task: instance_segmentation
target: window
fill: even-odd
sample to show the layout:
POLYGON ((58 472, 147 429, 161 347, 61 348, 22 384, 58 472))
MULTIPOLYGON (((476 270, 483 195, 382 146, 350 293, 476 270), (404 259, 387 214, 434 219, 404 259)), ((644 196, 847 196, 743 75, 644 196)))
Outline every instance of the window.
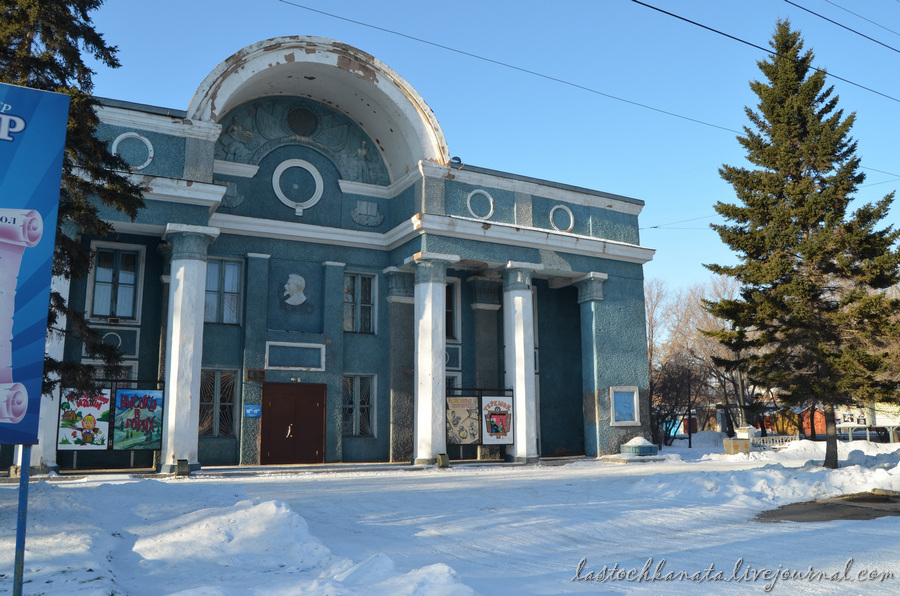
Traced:
POLYGON ((449 277, 446 283, 445 304, 445 334, 448 341, 459 342, 461 338, 460 322, 459 317, 460 285, 459 279, 449 277))
POLYGON ((102 317, 134 319, 136 315, 138 272, 140 256, 138 251, 106 248, 98 248, 95 253, 92 307, 93 316, 102 317))
POLYGON ((198 432, 199 436, 215 437, 235 437, 234 418, 236 383, 236 373, 228 371, 202 371, 201 376, 199 426, 198 432))
POLYGON ((343 297, 344 309, 344 319, 343 328, 345 332, 364 333, 374 333, 374 295, 375 277, 371 275, 357 274, 344 274, 344 293, 343 297))
POLYGON ((610 394, 611 416, 610 424, 613 426, 640 426, 640 417, 638 395, 639 397, 638 388, 634 386, 618 386, 614 387, 610 387, 610 394))
POLYGON ((374 418, 372 408, 372 398, 374 391, 374 376, 358 375, 348 375, 343 377, 343 404, 342 409, 343 437, 374 437, 374 418))
POLYGON ((241 277, 241 263, 237 261, 229 261, 217 259, 208 259, 207 268, 204 321, 209 323, 238 324, 240 319, 241 277))
POLYGON ((109 389, 123 388, 136 388, 136 384, 127 382, 137 378, 137 362, 133 361, 123 361, 119 363, 120 369, 119 374, 113 374, 108 371, 102 361, 90 360, 83 360, 83 364, 94 366, 92 378, 96 380, 101 387, 109 389))

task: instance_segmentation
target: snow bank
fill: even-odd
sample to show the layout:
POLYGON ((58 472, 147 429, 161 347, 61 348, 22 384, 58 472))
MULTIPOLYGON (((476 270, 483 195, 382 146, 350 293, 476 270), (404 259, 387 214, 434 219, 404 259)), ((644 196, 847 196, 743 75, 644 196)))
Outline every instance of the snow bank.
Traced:
MULTIPOLYGON (((147 480, 118 484, 101 484, 90 488, 43 482, 31 485, 24 576, 44 594, 121 594, 155 596, 162 594, 196 595, 283 594, 375 595, 434 594, 460 596, 472 594, 472 590, 461 583, 454 569, 438 563, 405 573, 395 571, 392 559, 379 553, 360 563, 337 557, 316 537, 310 534, 306 521, 281 501, 234 500, 235 495, 159 481, 147 480), (215 502, 230 500, 233 504, 221 505, 215 502)), ((14 553, 14 535, 5 532, 0 540, 0 552, 14 553)), ((8 527, 16 527, 6 510, 1 521, 8 527)))

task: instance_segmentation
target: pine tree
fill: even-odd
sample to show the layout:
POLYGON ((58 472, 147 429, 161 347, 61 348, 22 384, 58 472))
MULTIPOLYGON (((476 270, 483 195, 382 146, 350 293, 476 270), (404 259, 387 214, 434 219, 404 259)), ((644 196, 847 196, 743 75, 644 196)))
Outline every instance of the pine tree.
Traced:
MULTIPOLYGON (((104 0, 0 0, 0 82, 68 94, 70 101, 53 267, 53 274, 75 279, 85 277, 91 268, 91 256, 88 249, 61 232, 66 221, 76 224, 82 233, 102 237, 111 232, 111 227, 98 217, 97 200, 133 218, 143 205, 141 188, 126 177, 127 165, 119 158, 111 154, 106 141, 95 135, 99 120, 96 112, 97 100, 91 96, 93 70, 83 61, 83 54, 89 54, 99 63, 110 68, 118 68, 117 48, 108 45, 92 25, 90 13, 101 6, 104 0)), ((83 312, 69 308, 62 296, 54 291, 51 295, 47 328, 55 333, 67 334, 82 342, 88 357, 104 361, 108 374, 117 374, 120 357, 116 349, 102 341, 102 337, 88 326, 83 312), (68 319, 68 330, 55 327, 62 316, 68 319)), ((48 357, 45 362, 43 391, 48 394, 58 381, 53 376, 58 375, 66 386, 82 389, 92 388, 94 367, 75 362, 61 362, 48 357)))
POLYGON ((849 135, 856 114, 844 115, 823 71, 813 67, 814 53, 804 50, 801 36, 786 20, 777 22, 768 59, 757 63, 766 80, 749 84, 759 99, 756 110, 744 108, 751 125, 738 138, 753 168, 724 165, 719 174, 734 187, 738 204, 718 202, 714 208, 729 223, 711 226, 738 256, 737 266, 706 265, 711 271, 736 278, 742 286, 738 298, 705 303, 707 310, 731 324, 714 335, 740 357, 725 364, 747 372, 754 381, 774 389, 783 403, 794 406, 816 400, 825 406, 827 431, 825 467, 837 468, 837 447, 833 405, 896 399, 895 383, 878 374, 885 365, 885 345, 898 304, 882 291, 897 282, 900 256, 894 246, 899 232, 880 224, 892 203, 893 193, 848 213, 853 194, 864 179, 854 141, 849 135))

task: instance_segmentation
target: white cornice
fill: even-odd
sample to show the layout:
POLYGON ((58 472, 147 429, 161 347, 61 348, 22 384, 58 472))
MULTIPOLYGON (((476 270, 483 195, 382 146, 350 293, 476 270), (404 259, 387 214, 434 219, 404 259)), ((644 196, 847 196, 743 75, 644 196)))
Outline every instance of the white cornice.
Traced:
POLYGON ((631 215, 638 215, 642 211, 643 205, 622 200, 609 195, 592 193, 586 190, 580 191, 574 187, 568 188, 526 180, 496 175, 485 172, 450 167, 424 161, 419 164, 422 175, 426 177, 451 179, 474 186, 489 189, 499 189, 527 194, 584 206, 606 209, 631 215))
POLYGON ((97 113, 100 121, 106 124, 128 128, 132 128, 164 134, 210 141, 217 140, 221 131, 221 125, 213 123, 200 121, 193 121, 185 119, 107 106, 98 106, 97 113))
POLYGON ((423 234, 431 234, 527 248, 543 249, 581 255, 643 264, 651 260, 655 251, 638 245, 506 224, 492 224, 485 229, 483 221, 445 216, 429 215, 413 217, 385 233, 369 232, 326 227, 316 225, 246 217, 219 213, 214 213, 208 225, 220 228, 223 234, 233 234, 266 238, 273 238, 379 250, 391 250, 423 234))
POLYGON ((491 223, 480 220, 452 216, 420 215, 413 219, 418 230, 423 233, 516 246, 549 250, 637 263, 645 263, 652 260, 655 250, 632 244, 535 228, 502 223, 491 223))
POLYGON ((221 185, 196 182, 170 178, 129 175, 131 181, 142 186, 144 199, 207 206, 211 212, 217 208, 225 193, 225 187, 221 185))
POLYGON ((253 178, 257 173, 259 169, 258 165, 240 163, 221 160, 214 160, 213 173, 218 174, 246 178, 253 178))
POLYGON ((408 173, 389 186, 380 186, 345 180, 339 180, 339 185, 342 193, 388 199, 393 198, 420 179, 422 174, 419 171, 415 170, 408 173))

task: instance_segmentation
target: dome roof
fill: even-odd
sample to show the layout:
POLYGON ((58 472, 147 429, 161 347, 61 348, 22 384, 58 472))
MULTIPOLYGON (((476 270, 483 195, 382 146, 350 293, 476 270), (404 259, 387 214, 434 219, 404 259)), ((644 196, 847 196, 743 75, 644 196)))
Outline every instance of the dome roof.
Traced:
POLYGON ((433 113, 418 93, 401 77, 381 61, 353 47, 327 38, 300 36, 275 38, 250 45, 237 52, 216 67, 199 86, 187 110, 187 117, 193 120, 220 122, 223 117, 242 104, 263 97, 302 97, 317 101, 345 114, 360 125, 378 147, 390 173, 392 183, 416 168, 419 161, 430 161, 444 165, 449 164, 449 152, 441 129, 433 113))

